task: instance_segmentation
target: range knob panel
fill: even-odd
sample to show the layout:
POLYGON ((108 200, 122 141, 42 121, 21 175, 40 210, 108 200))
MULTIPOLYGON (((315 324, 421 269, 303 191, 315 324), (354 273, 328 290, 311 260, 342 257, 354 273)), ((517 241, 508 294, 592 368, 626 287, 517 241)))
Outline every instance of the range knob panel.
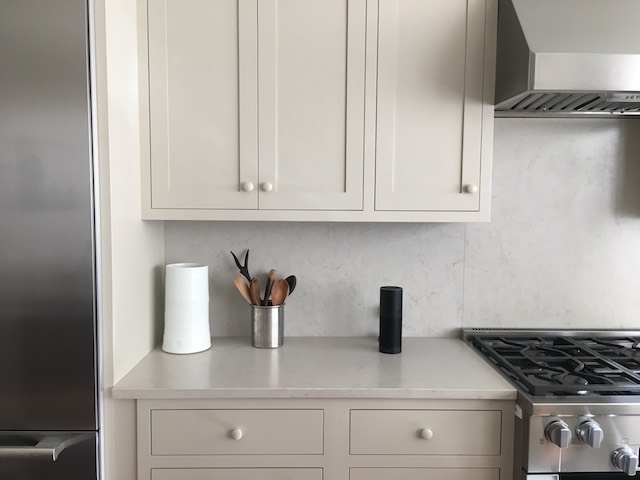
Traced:
POLYGON ((570 428, 564 421, 560 420, 555 420, 547 425, 544 432, 547 439, 548 440, 556 445, 561 448, 567 448, 571 442, 572 438, 572 432, 570 428))
POLYGON ((638 465, 638 457, 633 450, 627 447, 623 447, 616 450, 612 455, 612 462, 614 466, 625 473, 630 476, 635 476, 638 465))
POLYGON ((588 420, 579 425, 576 430, 577 435, 579 440, 593 448, 600 448, 604 439, 604 432, 598 423, 592 420, 588 420))

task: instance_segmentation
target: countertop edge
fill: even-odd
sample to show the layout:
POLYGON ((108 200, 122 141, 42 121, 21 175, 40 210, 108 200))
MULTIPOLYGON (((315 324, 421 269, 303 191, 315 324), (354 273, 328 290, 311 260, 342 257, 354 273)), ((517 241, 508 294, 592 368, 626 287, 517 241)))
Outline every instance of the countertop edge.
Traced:
POLYGON ((112 398, 119 400, 200 399, 347 399, 409 399, 444 400, 515 400, 517 396, 517 391, 508 389, 499 391, 431 389, 427 390, 402 390, 369 388, 357 390, 337 389, 328 387, 315 389, 289 389, 285 388, 273 389, 258 389, 246 388, 203 390, 192 389, 186 390, 177 389, 161 390, 112 389, 112 398))

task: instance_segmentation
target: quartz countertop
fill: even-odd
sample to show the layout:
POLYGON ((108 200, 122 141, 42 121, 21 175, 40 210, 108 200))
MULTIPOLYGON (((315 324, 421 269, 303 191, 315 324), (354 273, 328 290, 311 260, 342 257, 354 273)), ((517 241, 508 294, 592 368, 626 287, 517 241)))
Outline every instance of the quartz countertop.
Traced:
POLYGON ((434 399, 516 399, 516 389, 461 340, 450 338, 403 338, 402 354, 384 354, 379 352, 377 338, 359 337, 287 337, 282 347, 275 349, 260 349, 252 347, 248 338, 232 337, 228 338, 214 338, 212 347, 204 352, 185 355, 168 354, 157 348, 152 351, 119 382, 113 387, 112 396, 118 399, 257 398, 401 398, 434 399))

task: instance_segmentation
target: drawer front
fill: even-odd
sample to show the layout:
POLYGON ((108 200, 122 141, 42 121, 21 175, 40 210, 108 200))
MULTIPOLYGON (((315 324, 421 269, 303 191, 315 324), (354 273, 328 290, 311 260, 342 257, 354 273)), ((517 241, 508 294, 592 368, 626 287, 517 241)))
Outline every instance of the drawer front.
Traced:
POLYGON ((352 410, 350 428, 350 454, 357 454, 399 455, 406 454, 413 455, 500 455, 501 411, 458 411, 426 410, 352 410))
POLYGON ((206 410, 163 410, 151 410, 151 455, 222 455, 245 454, 323 454, 323 410, 206 410))
POLYGON ((445 480, 500 480, 499 469, 458 469, 436 468, 352 468, 350 471, 350 480, 445 480))
POLYGON ((322 480, 322 469, 289 468, 215 468, 213 469, 152 469, 151 474, 151 480, 322 480))

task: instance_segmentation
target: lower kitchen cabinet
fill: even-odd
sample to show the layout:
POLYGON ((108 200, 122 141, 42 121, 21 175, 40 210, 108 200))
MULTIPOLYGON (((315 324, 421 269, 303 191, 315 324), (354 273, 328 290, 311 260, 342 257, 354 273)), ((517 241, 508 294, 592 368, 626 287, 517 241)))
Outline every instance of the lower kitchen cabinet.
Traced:
POLYGON ((513 400, 326 399, 297 398, 293 399, 213 399, 137 400, 138 479, 150 480, 389 480, 506 480, 511 476, 513 448, 513 400))
POLYGON ((211 469, 153 469, 151 472, 151 480, 322 480, 322 469, 277 468, 257 468, 253 469, 237 468, 215 468, 211 469))
POLYGON ((350 454, 355 455, 454 455, 460 452, 470 455, 500 455, 500 443, 501 411, 415 410, 352 410, 351 414, 350 439, 350 454))
POLYGON ((500 480, 500 471, 497 469, 460 469, 450 468, 446 469, 438 468, 355 468, 350 471, 350 480, 423 480, 427 479, 458 480, 500 480))
POLYGON ((323 446, 323 411, 319 409, 312 410, 300 409, 257 409, 235 410, 207 409, 153 409, 151 413, 151 455, 233 455, 237 454, 276 455, 322 454, 323 446))

